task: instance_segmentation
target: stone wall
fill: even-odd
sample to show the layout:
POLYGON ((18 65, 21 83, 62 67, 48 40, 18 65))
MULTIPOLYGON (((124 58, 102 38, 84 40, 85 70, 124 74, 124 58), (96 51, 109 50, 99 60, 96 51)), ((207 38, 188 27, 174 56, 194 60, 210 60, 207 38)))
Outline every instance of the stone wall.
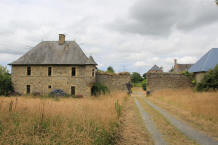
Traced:
POLYGON ((126 84, 129 83, 130 83, 130 74, 128 73, 111 74, 108 73, 96 73, 96 82, 99 83, 103 84, 108 87, 109 90, 112 91, 125 91, 127 92, 128 90, 126 84))
POLYGON ((71 94, 71 86, 75 86, 75 94, 77 95, 90 96, 91 94, 91 88, 93 84, 95 81, 95 76, 92 76, 92 70, 96 68, 95 67, 94 65, 89 65, 85 66, 51 66, 52 67, 52 71, 51 76, 48 76, 48 68, 49 66, 31 66, 31 76, 27 76, 27 66, 12 66, 12 80, 15 91, 20 93, 22 94, 26 94, 27 90, 25 86, 30 85, 30 91, 31 93, 38 92, 42 94, 47 94, 51 92, 52 90, 57 89, 61 89, 66 92, 66 93, 71 94), (72 76, 72 67, 76 67, 76 76, 72 76), (48 87, 51 86, 51 88, 48 87))
POLYGON ((187 77, 181 74, 171 73, 148 73, 147 76, 147 90, 149 91, 153 91, 157 90, 170 88, 174 89, 181 88, 188 88, 192 87, 192 81, 187 77))

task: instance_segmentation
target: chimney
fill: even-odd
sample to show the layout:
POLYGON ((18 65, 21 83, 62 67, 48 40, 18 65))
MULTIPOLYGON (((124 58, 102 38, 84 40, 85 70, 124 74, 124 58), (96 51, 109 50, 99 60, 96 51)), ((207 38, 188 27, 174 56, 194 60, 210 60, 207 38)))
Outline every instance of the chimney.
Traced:
POLYGON ((59 45, 63 45, 65 42, 65 35, 63 34, 59 34, 59 45))
POLYGON ((174 59, 174 65, 178 64, 177 63, 177 59, 174 59))

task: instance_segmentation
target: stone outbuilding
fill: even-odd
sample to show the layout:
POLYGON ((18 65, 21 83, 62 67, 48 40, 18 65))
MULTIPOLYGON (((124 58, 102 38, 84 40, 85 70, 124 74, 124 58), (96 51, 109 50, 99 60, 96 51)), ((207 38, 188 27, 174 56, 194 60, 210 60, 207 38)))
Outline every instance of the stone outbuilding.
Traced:
POLYGON ((163 73, 163 71, 162 67, 160 67, 156 65, 155 65, 146 73, 163 73))
POLYGON ((212 69, 214 69, 214 68, 218 63, 218 48, 213 48, 209 51, 203 56, 193 65, 192 66, 188 71, 194 73, 194 75, 196 82, 200 82, 204 76, 206 72, 207 72, 212 69))
POLYGON ((176 73, 181 73, 187 71, 188 71, 188 69, 194 64, 179 64, 177 63, 177 59, 175 59, 174 62, 173 72, 176 73))
POLYGON ((91 96, 91 88, 96 79, 96 66, 97 64, 91 56, 87 57, 79 46, 75 41, 65 41, 65 34, 59 34, 59 41, 45 41, 41 42, 17 60, 11 63, 12 69, 12 81, 15 91, 21 94, 38 93, 42 94, 46 94, 50 93, 53 89, 61 89, 68 94, 75 95, 91 96))

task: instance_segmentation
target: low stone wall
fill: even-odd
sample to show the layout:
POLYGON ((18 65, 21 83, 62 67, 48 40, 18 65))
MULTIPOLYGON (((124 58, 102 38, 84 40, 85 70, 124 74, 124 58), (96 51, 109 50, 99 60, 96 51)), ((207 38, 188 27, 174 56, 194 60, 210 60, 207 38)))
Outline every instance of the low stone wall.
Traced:
POLYGON ((171 73, 148 73, 147 76, 147 90, 149 91, 153 91, 163 89, 172 88, 170 89, 185 88, 189 88, 193 86, 192 83, 191 79, 181 74, 171 73))
POLYGON ((128 90, 126 84, 129 83, 130 83, 130 74, 128 73, 111 74, 109 73, 98 73, 100 72, 96 73, 96 82, 99 83, 103 84, 108 87, 108 88, 111 92, 116 91, 124 91, 128 92, 128 90))

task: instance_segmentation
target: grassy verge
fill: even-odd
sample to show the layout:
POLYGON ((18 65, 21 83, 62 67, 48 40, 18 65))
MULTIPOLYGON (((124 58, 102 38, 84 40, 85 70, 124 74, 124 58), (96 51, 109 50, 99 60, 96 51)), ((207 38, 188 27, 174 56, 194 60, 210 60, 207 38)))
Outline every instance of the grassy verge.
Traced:
POLYGON ((206 132, 211 135, 218 138, 218 111, 217 113, 218 107, 218 92, 195 92, 192 90, 186 89, 188 90, 163 90, 154 92, 149 98, 149 100, 167 110, 180 118, 184 119, 188 122, 194 127, 206 132))
POLYGON ((120 145, 135 145, 133 144, 140 145, 154 145, 153 141, 150 135, 146 129, 144 125, 143 119, 142 119, 135 103, 133 97, 129 97, 125 106, 124 105, 123 114, 121 117, 121 132, 120 130, 121 140, 117 143, 120 145))
POLYGON ((143 107, 146 111, 151 117, 151 118, 154 122, 157 128, 161 133, 166 141, 171 145, 183 145, 181 144, 190 145, 197 145, 194 141, 190 140, 184 135, 173 126, 160 114, 152 108, 147 104, 144 102, 143 98, 139 97, 137 97, 138 100, 143 107))
POLYGON ((88 98, 78 99, 68 98, 56 100, 52 99, 44 99, 23 97, 17 98, 9 97, 11 98, 4 97, 0 97, 0 144, 43 144, 57 144, 94 145, 101 145, 105 144, 109 145, 116 144, 116 141, 119 136, 119 132, 120 122, 118 115, 117 109, 115 109, 115 102, 117 107, 118 108, 122 108, 126 94, 124 93, 118 93, 105 96, 100 96, 97 98, 88 98))

